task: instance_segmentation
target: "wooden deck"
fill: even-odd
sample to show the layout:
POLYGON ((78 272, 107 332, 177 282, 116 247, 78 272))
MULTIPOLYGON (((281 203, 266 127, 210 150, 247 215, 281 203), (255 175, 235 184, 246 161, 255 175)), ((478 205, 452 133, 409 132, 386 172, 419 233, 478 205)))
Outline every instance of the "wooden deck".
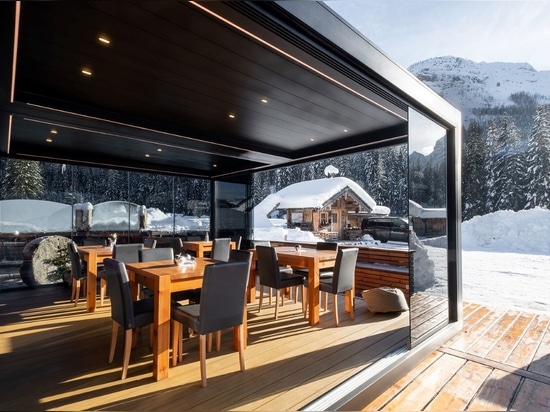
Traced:
POLYGON ((352 321, 343 310, 344 298, 340 299, 340 327, 334 328, 332 311, 322 312, 319 326, 310 327, 301 314, 301 305, 288 300, 280 310, 278 321, 273 320, 273 306, 267 307, 258 315, 256 303, 249 306, 249 344, 245 352, 246 372, 240 372, 237 353, 232 350, 231 330, 224 333, 221 352, 211 352, 207 358, 208 388, 200 388, 197 338, 185 339, 184 362, 171 370, 169 379, 157 382, 152 379, 152 366, 147 327, 138 336, 138 344, 131 356, 128 379, 120 381, 122 358, 122 334, 120 334, 114 364, 107 364, 111 327, 109 303, 93 313, 86 312, 83 299, 77 307, 68 302, 70 290, 62 287, 48 287, 31 290, 13 291, 0 293, 0 362, 2 369, 0 376, 0 410, 274 410, 298 410, 395 348, 404 345, 408 337, 408 312, 397 315, 374 315, 368 312, 362 300, 357 298, 356 320, 352 321))
POLYGON ((550 410, 550 316, 509 310, 493 310, 478 304, 464 304, 464 327, 462 331, 371 403, 364 407, 364 411, 444 411, 502 411, 517 410, 533 412, 550 410))

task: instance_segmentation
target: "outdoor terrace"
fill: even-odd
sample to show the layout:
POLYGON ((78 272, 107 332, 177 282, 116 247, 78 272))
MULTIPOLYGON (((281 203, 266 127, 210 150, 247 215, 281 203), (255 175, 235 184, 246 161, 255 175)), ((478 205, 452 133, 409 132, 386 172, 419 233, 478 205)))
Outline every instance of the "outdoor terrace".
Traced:
MULTIPOLYGON (((311 328, 301 315, 301 305, 287 299, 278 321, 273 320, 273 306, 264 308, 258 315, 255 304, 249 304, 249 345, 245 352, 247 370, 241 374, 229 332, 223 335, 222 351, 210 353, 207 360, 208 388, 200 388, 197 339, 186 340, 184 362, 170 370, 170 378, 155 383, 151 375, 151 355, 148 344, 148 330, 142 330, 137 347, 132 354, 128 378, 121 382, 121 338, 113 365, 107 364, 111 322, 109 303, 94 313, 86 313, 83 302, 76 307, 68 301, 69 290, 55 286, 28 290, 5 292, 0 295, 2 338, 0 348, 3 370, 1 383, 4 395, 0 401, 0 410, 150 410, 183 408, 199 410, 299 410, 355 374, 373 361, 406 342, 408 315, 374 315, 365 310, 364 303, 359 297, 354 322, 342 311, 340 328, 333 327, 331 311, 321 312, 320 324, 311 328)), ((547 411, 550 404, 550 316, 531 313, 491 309, 478 304, 464 304, 464 329, 375 400, 366 392, 345 409, 382 410, 512 410, 547 411)))

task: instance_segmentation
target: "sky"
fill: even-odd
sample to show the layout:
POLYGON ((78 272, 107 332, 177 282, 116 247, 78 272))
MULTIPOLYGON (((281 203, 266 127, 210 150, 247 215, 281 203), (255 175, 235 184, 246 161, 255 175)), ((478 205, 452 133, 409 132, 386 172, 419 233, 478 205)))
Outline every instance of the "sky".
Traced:
POLYGON ((548 50, 550 43, 550 0, 503 1, 477 0, 473 1, 461 0, 329 0, 324 2, 333 9, 398 64, 406 68, 415 63, 429 58, 449 55, 479 62, 492 62, 529 63, 538 71, 550 70, 550 54, 548 50))

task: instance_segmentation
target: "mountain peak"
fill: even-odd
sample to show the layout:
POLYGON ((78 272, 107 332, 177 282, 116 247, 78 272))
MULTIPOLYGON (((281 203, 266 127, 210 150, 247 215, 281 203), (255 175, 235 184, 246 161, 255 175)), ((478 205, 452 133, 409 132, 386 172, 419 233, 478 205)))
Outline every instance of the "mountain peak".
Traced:
POLYGON ((462 111, 465 121, 472 117, 472 111, 477 108, 488 108, 513 104, 509 97, 515 93, 523 92, 540 96, 540 103, 550 103, 550 71, 537 71, 529 63, 478 62, 454 56, 440 56, 421 61, 410 66, 408 70, 436 92, 462 111))

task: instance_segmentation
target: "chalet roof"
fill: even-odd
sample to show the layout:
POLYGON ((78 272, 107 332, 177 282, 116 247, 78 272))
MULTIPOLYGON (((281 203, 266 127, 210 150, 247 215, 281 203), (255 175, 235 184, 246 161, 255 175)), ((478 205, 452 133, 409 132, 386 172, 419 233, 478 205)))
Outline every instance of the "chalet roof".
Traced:
POLYGON ((389 209, 382 206, 378 206, 371 196, 360 186, 355 182, 348 178, 344 177, 332 177, 301 182, 290 185, 273 194, 269 195, 254 208, 254 218, 255 226, 259 224, 273 211, 277 209, 301 209, 310 208, 319 209, 329 206, 339 197, 345 195, 350 196, 364 209, 370 212, 374 210, 378 212, 382 209, 385 214, 389 213, 389 209))

